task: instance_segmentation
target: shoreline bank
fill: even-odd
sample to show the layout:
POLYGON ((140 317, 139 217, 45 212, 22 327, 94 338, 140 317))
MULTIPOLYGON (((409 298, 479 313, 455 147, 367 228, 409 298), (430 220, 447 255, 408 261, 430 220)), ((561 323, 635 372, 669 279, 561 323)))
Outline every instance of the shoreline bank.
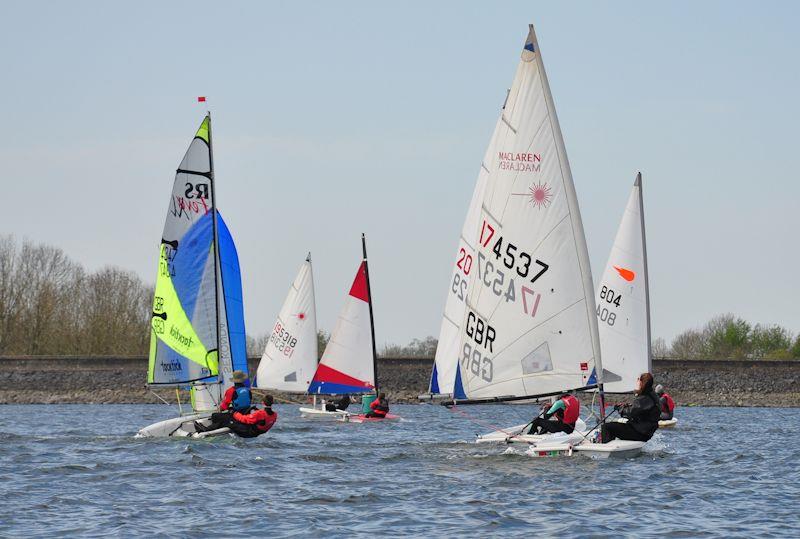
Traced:
MULTIPOLYGON (((51 357, 0 357, 0 404, 108 404, 113 403, 126 404, 175 402, 175 389, 151 390, 145 386, 147 361, 144 357, 51 357)), ((654 360, 653 368, 656 382, 664 385, 680 406, 725 406, 800 407, 800 389, 796 386, 800 377, 800 361, 668 360, 654 360)), ((380 385, 394 403, 418 403, 417 396, 427 391, 433 360, 429 358, 381 358, 378 362, 380 385)), ((249 363, 250 371, 255 372, 259 358, 250 358, 249 363)), ((625 395, 616 400, 612 394, 608 401, 624 400, 625 395)))

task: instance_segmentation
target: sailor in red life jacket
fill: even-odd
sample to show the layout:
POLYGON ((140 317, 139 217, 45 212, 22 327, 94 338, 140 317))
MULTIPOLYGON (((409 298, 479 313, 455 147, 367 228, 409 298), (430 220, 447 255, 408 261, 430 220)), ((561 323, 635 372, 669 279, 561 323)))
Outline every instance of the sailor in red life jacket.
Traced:
POLYGON ((370 405, 371 411, 366 414, 365 417, 376 418, 385 418, 389 410, 388 400, 387 399, 385 393, 380 393, 377 399, 373 401, 370 405))
POLYGON ((243 438, 251 438, 256 437, 269 431, 277 420, 278 414, 272 410, 273 398, 271 395, 266 395, 263 400, 264 409, 253 408, 247 413, 233 412, 231 421, 228 426, 232 432, 243 438))
POLYGON ((251 407, 251 393, 249 388, 245 384, 248 377, 246 373, 237 369, 232 374, 232 380, 235 384, 227 389, 220 404, 220 411, 232 411, 245 412, 251 407))
POLYGON ((559 396, 558 400, 554 402, 543 416, 536 417, 531 423, 529 434, 540 434, 561 432, 570 433, 574 431, 575 425, 580 413, 580 403, 577 398, 570 394, 566 393, 559 396))
POLYGON ((675 403, 671 396, 665 391, 663 385, 660 384, 656 386, 655 391, 659 397, 661 413, 660 416, 660 420, 672 420, 675 406, 675 403))

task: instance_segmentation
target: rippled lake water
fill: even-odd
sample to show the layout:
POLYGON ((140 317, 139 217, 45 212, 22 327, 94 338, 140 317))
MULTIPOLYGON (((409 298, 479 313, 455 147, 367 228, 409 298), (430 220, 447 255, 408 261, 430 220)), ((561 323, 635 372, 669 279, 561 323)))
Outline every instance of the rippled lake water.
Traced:
MULTIPOLYGON (((536 459, 503 446, 474 445, 474 434, 487 429, 458 414, 436 405, 393 406, 406 420, 400 423, 342 424, 301 420, 295 406, 278 406, 279 422, 269 434, 253 440, 133 439, 136 429, 174 414, 172 407, 148 405, 0 406, 0 536, 83 535, 164 535, 182 537, 202 535, 333 536, 384 534, 394 536, 643 536, 797 536, 800 531, 800 443, 798 409, 680 408, 678 429, 659 431, 641 456, 626 460, 593 460, 586 457, 536 459)), ((527 421, 531 406, 482 406, 461 409, 482 422, 506 426, 527 421)))

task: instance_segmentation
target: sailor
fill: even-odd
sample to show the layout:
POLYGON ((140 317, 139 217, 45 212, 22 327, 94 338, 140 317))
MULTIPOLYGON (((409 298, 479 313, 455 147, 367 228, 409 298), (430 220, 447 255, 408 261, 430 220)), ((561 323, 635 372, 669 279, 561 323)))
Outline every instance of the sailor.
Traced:
POLYGON ((366 413, 365 417, 376 418, 385 418, 389 411, 389 405, 385 393, 381 392, 377 399, 373 401, 370 405, 370 412, 366 413))
POLYGON ((529 434, 538 434, 562 432, 569 433, 573 433, 580 411, 580 403, 576 397, 568 393, 563 393, 549 408, 544 414, 537 417, 531 422, 529 434))
POLYGON ((659 395, 660 407, 661 412, 660 416, 660 420, 669 420, 673 419, 675 404, 673 399, 665 390, 662 384, 658 384, 655 389, 656 394, 659 395))
POLYGON ((277 420, 278 414, 272 410, 273 398, 271 395, 266 395, 263 399, 264 408, 253 408, 247 413, 233 412, 232 416, 232 420, 228 426, 232 432, 243 438, 251 438, 256 437, 269 431, 277 420))
POLYGON ((232 378, 234 385, 227 389, 220 405, 221 411, 243 412, 247 412, 251 405, 252 396, 250 390, 245 384, 248 377, 246 373, 240 370, 237 370, 232 373, 232 378))
POLYGON ((658 423, 661 412, 661 408, 659 398, 653 390, 653 375, 648 372, 640 375, 636 382, 635 397, 631 405, 615 405, 614 409, 618 411, 623 418, 627 418, 627 423, 617 422, 609 422, 604 424, 601 429, 602 435, 602 444, 617 438, 624 440, 648 441, 658 428, 658 423))
POLYGON ((332 402, 326 403, 325 411, 346 411, 352 402, 349 394, 344 394, 336 403, 332 402))
POLYGON ((207 432, 226 427, 241 438, 253 438, 269 431, 277 420, 277 413, 272 410, 273 400, 272 395, 266 395, 263 400, 264 408, 262 409, 255 407, 250 408, 244 413, 236 411, 232 413, 224 412, 215 413, 211 415, 211 422, 207 427, 198 421, 194 422, 196 432, 207 432))

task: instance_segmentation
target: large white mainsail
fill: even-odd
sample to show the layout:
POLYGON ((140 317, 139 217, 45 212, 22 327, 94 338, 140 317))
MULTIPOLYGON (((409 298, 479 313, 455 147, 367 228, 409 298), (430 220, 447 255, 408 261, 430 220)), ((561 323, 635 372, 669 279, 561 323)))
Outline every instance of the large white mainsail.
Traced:
POLYGON ((256 388, 280 391, 306 393, 319 361, 315 299, 311 259, 310 254, 302 264, 285 300, 266 346, 257 372, 256 388))
POLYGON ((553 394, 564 390, 595 387, 601 372, 600 351, 591 270, 576 194, 536 37, 531 24, 515 77, 483 163, 460 243, 441 332, 431 389, 461 400, 508 400, 553 394))
POLYGON ((604 389, 609 392, 634 392, 636 379, 643 372, 651 372, 649 290, 646 254, 646 245, 641 178, 642 173, 638 173, 630 195, 604 272, 596 292, 596 310, 605 371, 604 378, 604 389))

